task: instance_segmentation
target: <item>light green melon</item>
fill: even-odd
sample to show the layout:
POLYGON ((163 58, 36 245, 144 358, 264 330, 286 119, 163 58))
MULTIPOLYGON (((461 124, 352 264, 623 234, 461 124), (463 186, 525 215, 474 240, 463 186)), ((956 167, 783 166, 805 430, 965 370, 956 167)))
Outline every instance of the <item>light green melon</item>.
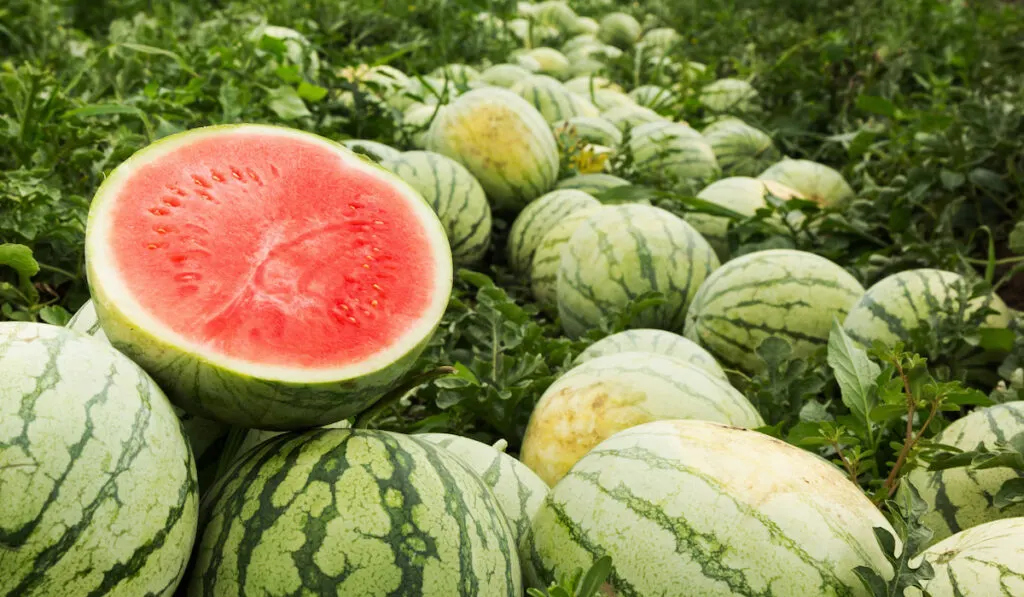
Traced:
POLYGON ((682 43, 683 37, 674 29, 667 27, 660 27, 647 31, 643 36, 640 42, 645 50, 659 52, 663 53, 673 49, 682 43))
POLYGON ((400 129, 403 135, 408 138, 411 146, 417 149, 421 149, 425 147, 426 137, 431 123, 439 111, 444 108, 434 105, 428 105, 420 103, 414 103, 405 110, 403 114, 400 129))
POLYGON ((721 363, 755 373, 763 366, 755 352, 760 343, 769 336, 781 337, 791 344, 795 358, 807 358, 826 345, 834 318, 842 320, 864 293, 864 289, 854 277, 838 265, 816 254, 797 250, 777 249, 750 253, 729 261, 709 276, 694 297, 686 318, 685 335, 708 349, 721 363))
POLYGON ((453 262, 458 265, 470 265, 482 259, 489 245, 492 225, 491 210, 483 189, 477 180, 465 167, 448 157, 430 151, 412 151, 403 153, 397 158, 384 161, 382 165, 397 175, 419 192, 435 211, 444 226, 451 247, 453 262))
POLYGON ((556 134, 568 134, 590 143, 615 148, 622 142, 622 133, 612 123, 602 118, 596 117, 577 116, 554 123, 552 127, 556 134))
MULTIPOLYGON (((1024 516, 986 523, 960 532, 927 549, 919 559, 928 560, 934 572, 934 579, 924 582, 924 587, 932 597, 1012 597, 1024 595, 1024 516)), ((920 597, 921 591, 915 588, 908 588, 904 594, 908 597, 920 597)))
POLYGON ((561 77, 567 72, 570 66, 568 58, 559 51, 549 47, 537 47, 526 52, 525 55, 537 61, 540 67, 538 72, 555 77, 561 77))
POLYGON ((601 41, 622 48, 631 48, 641 36, 643 31, 639 22, 632 16, 622 12, 612 12, 604 16, 600 21, 598 36, 601 41))
POLYGON ((699 97, 699 101, 704 107, 713 112, 741 113, 751 111, 758 105, 759 96, 756 90, 746 81, 730 78, 723 78, 702 87, 699 97))
POLYGON ((622 88, 617 84, 601 76, 592 75, 590 76, 581 76, 575 77, 564 83, 565 87, 572 92, 582 95, 589 98, 592 91, 603 89, 608 89, 623 94, 622 88))
POLYGON ((427 148, 459 161, 478 179, 490 198, 502 207, 520 209, 550 189, 557 179, 559 160, 555 139, 544 117, 528 102, 512 92, 497 88, 484 88, 467 92, 436 117, 427 138, 427 148))
POLYGON ((144 371, 105 342, 57 326, 19 322, 0 322, 0 595, 11 597, 45 597, 82 595, 171 597, 181 579, 195 538, 198 510, 196 466, 182 427, 166 397, 144 371))
POLYGON ((713 150, 700 134, 687 125, 662 120, 643 124, 633 128, 630 140, 627 145, 633 156, 633 164, 641 175, 647 177, 667 177, 679 180, 695 179, 704 180, 712 179, 720 175, 720 169, 713 150))
POLYGON ((672 110, 681 102, 681 98, 672 90, 656 85, 643 85, 633 89, 629 94, 636 104, 656 111, 663 110, 672 110))
POLYGON ((672 332, 654 329, 633 329, 610 335, 590 346, 577 357, 576 363, 580 364, 600 357, 627 352, 641 352, 665 355, 682 360, 693 366, 701 369, 712 376, 728 382, 728 377, 711 354, 693 341, 672 332))
POLYGON ((808 199, 827 206, 839 206, 853 199, 855 193, 843 176, 837 171, 825 165, 813 161, 784 158, 759 174, 758 178, 779 182, 798 191, 808 199))
POLYGON ((498 64, 488 68, 481 73, 479 80, 494 86, 505 88, 510 88, 520 81, 530 76, 532 72, 516 64, 498 64))
POLYGON ((630 186, 631 182, 616 176, 603 173, 590 173, 577 175, 562 180, 556 185, 556 189, 577 189, 592 195, 598 194, 608 189, 623 186, 630 186))
POLYGON ((550 230, 572 214, 581 210, 600 206, 599 202, 587 193, 577 190, 555 190, 544 195, 528 205, 517 217, 509 232, 507 248, 509 266, 516 272, 529 276, 534 255, 543 238, 550 230))
POLYGON ((550 0, 536 4, 532 15, 537 23, 553 26, 559 30, 561 34, 569 34, 574 33, 577 29, 578 16, 572 8, 565 2, 558 0, 550 0))
MULTIPOLYGON (((917 488, 930 510, 923 518, 924 524, 933 531, 932 542, 939 542, 966 529, 996 520, 1024 516, 1024 504, 1019 503, 1004 509, 992 507, 992 500, 1006 481, 1024 477, 1024 472, 1005 467, 976 470, 962 467, 936 471, 918 468, 911 471, 906 479, 917 488)), ((1013 401, 978 410, 952 423, 934 438, 934 442, 964 450, 973 450, 981 444, 994 449, 996 442, 1005 442, 1024 431, 1024 401, 1013 401)))
POLYGON ((604 206, 598 205, 577 210, 559 221, 544 234, 534 253, 529 267, 530 285, 534 300, 548 313, 557 313, 557 283, 562 253, 572 235, 581 224, 604 206))
POLYGON ((522 80, 512 87, 511 91, 515 92, 536 108, 548 123, 552 123, 582 115, 583 105, 560 82, 553 78, 545 75, 533 75, 522 80))
POLYGON ((713 150, 723 173, 729 176, 756 176, 780 159, 781 155, 770 137, 765 133, 737 119, 728 119, 713 124, 705 128, 702 134, 713 150))
POLYGON ((600 24, 594 19, 590 17, 579 17, 576 22, 575 31, 580 32, 580 35, 585 35, 596 36, 600 29, 600 24))
MULTIPOLYGON (((623 108, 643 108, 636 105, 634 101, 626 94, 613 88, 603 88, 585 92, 583 95, 587 98, 600 110, 606 113, 618 109, 621 114, 618 118, 620 120, 634 113, 623 108)), ((622 130, 627 127, 620 126, 616 121, 616 125, 622 130)), ((607 118, 603 113, 601 116, 607 118)), ((643 118, 642 115, 636 118, 643 118)))
POLYGON ((357 139, 348 139, 340 142, 342 145, 350 149, 354 152, 368 157, 378 163, 386 159, 392 159, 400 155, 401 151, 385 144, 376 141, 357 139))
POLYGON ((663 293, 665 302, 642 313, 634 323, 636 327, 681 331, 690 301, 706 278, 719 266, 719 260, 710 246, 689 224, 666 210, 646 205, 627 204, 604 207, 577 228, 562 252, 557 281, 557 304, 563 329, 570 337, 578 337, 639 296, 653 290, 663 293))
POLYGON ((853 570, 862 565, 879 571, 885 579, 893 574, 874 536, 874 526, 894 532, 881 511, 833 465, 804 450, 757 432, 705 421, 656 421, 621 431, 590 451, 552 490, 534 521, 535 547, 531 560, 545 581, 561 578, 578 568, 588 569, 599 556, 609 555, 613 566, 604 595, 732 597, 738 596, 833 597, 870 597, 853 570))
MULTIPOLYGON (((607 108, 600 116, 612 123, 623 133, 628 130, 649 123, 670 123, 666 119, 652 110, 636 104, 626 95, 628 102, 607 108)), ((607 89, 595 93, 595 97, 600 93, 608 93, 607 89)), ((601 104, 594 102, 600 108, 601 104)))
MULTIPOLYGON (((704 188, 697 194, 697 198, 719 205, 748 217, 754 216, 758 210, 767 206, 767 199, 769 195, 785 200, 801 196, 796 191, 774 181, 765 181, 753 178, 738 176, 720 179, 704 188)), ((729 245, 727 235, 730 222, 730 218, 694 212, 685 214, 684 219, 707 239, 721 259, 726 260, 729 256, 729 245)))

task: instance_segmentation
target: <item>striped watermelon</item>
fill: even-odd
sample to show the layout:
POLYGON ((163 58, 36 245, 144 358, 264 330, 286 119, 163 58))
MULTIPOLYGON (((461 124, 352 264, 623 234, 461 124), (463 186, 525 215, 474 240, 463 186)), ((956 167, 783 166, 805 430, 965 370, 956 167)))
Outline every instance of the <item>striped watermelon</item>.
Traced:
POLYGON ((521 571, 511 530, 490 488, 457 457, 428 442, 393 432, 342 429, 320 429, 276 436, 244 454, 203 503, 204 528, 190 577, 189 597, 291 595, 421 595, 425 597, 522 596, 521 571))
POLYGON ((652 177, 668 176, 677 180, 696 179, 711 179, 720 175, 720 168, 712 148, 697 131, 686 125, 662 120, 633 127, 632 135, 627 145, 632 153, 634 165, 642 175, 652 177))
MULTIPOLYGON (((754 216, 758 210, 767 206, 766 197, 770 194, 781 199, 788 199, 801 196, 797 192, 779 183, 746 177, 731 177, 718 180, 697 193, 697 198, 722 206, 746 216, 754 216)), ((724 260, 729 257, 729 247, 727 235, 730 222, 729 218, 694 212, 685 214, 684 219, 703 235, 714 248, 719 257, 724 260)))
MULTIPOLYGON (((514 53, 510 56, 514 64, 532 73, 536 73, 540 71, 541 65, 537 60, 522 53, 514 53)), ((509 24, 511 27, 511 22, 509 24)))
POLYGON ((0 323, 0 538, 0 597, 39 597, 93 595, 116 597, 170 597, 181 579, 195 538, 197 519, 197 485, 195 464, 184 433, 165 395, 139 367, 105 343, 59 327, 32 323, 0 323))
POLYGON ((419 149, 424 149, 426 142, 426 137, 431 123, 441 108, 437 105, 429 105, 417 102, 406 108, 402 115, 400 129, 401 133, 395 141, 400 141, 402 137, 408 138, 412 147, 419 149))
POLYGON ((751 111, 758 105, 759 96, 756 90, 746 81, 730 78, 717 80, 703 87, 699 96, 699 101, 704 107, 713 112, 726 113, 739 113, 751 111))
POLYGON ((658 421, 622 431, 593 449, 554 487, 534 521, 535 549, 531 559, 547 580, 562 577, 577 568, 587 569, 599 556, 610 555, 613 568, 604 593, 624 597, 661 595, 827 597, 868 597, 853 568, 868 565, 887 577, 893 573, 876 541, 873 526, 893 530, 881 512, 832 465, 810 453, 760 433, 703 421, 658 421))
MULTIPOLYGON (((854 305, 843 323, 845 331, 854 339, 868 347, 877 341, 890 346, 900 341, 911 345, 914 330, 926 324, 933 329, 943 321, 958 316, 959 309, 957 285, 967 283, 962 277, 956 273, 933 269, 914 269, 887 276, 869 288, 860 300, 854 305)), ((985 306, 996 311, 985 322, 988 327, 1006 327, 1010 321, 1009 309, 997 295, 993 294, 986 298, 977 299, 972 310, 985 306)))
POLYGON ((557 295, 558 273, 560 268, 563 250, 574 233, 587 219, 603 208, 600 204, 577 210, 560 221, 545 233, 535 251, 528 270, 533 298, 548 313, 557 313, 557 295))
POLYGON ((842 205, 854 198, 855 194, 853 190, 841 174, 828 166, 808 160, 798 160, 785 158, 760 173, 757 177, 764 180, 772 180, 793 188, 809 199, 828 206, 842 205))
POLYGON ((559 51, 549 47, 536 47, 524 53, 524 55, 537 61, 540 66, 537 72, 556 77, 562 77, 568 72, 570 65, 568 58, 559 51))
POLYGON ((519 209, 549 190, 556 182, 559 165, 558 151, 554 136, 543 116, 530 104, 514 93, 499 88, 484 88, 467 92, 436 117, 427 139, 428 149, 452 158, 461 163, 477 178, 489 196, 501 206, 519 209))
POLYGON ((710 245, 689 224, 667 211, 652 206, 627 204, 606 207, 583 223, 573 234, 562 253, 557 282, 557 304, 563 328, 568 335, 577 337, 598 324, 604 317, 625 306, 634 298, 649 291, 659 291, 665 295, 666 302, 644 312, 636 322, 638 326, 681 331, 689 304, 697 289, 720 263, 710 245))
POLYGON ((451 247, 453 262, 458 265, 467 265, 475 263, 482 259, 490 243, 491 227, 491 210, 483 189, 477 180, 465 167, 448 157, 428 151, 403 152, 397 159, 385 160, 382 165, 400 177, 422 195, 435 211, 443 224, 451 247))
POLYGON ((526 274, 530 273, 533 256, 545 235, 554 227, 571 214, 589 207, 597 207, 601 204, 590 195, 582 191, 574 190, 557 190, 548 193, 531 203, 518 215, 509 232, 507 248, 509 265, 514 271, 526 274))
POLYGON ((549 490, 548 485, 522 462, 504 453, 504 441, 496 448, 465 437, 440 433, 416 434, 417 439, 432 443, 447 450, 459 458, 491 488, 511 528, 520 556, 521 563, 525 562, 532 544, 532 522, 549 490))
POLYGON ((622 132, 647 123, 669 123, 666 119, 652 110, 636 104, 627 96, 608 90, 595 91, 595 105, 604 110, 600 116, 615 125, 622 132), (610 97, 618 95, 626 98, 626 102, 611 106, 596 99, 600 93, 610 97))
POLYGON ((520 81, 530 76, 532 72, 518 65, 512 64, 497 64, 483 71, 480 76, 480 80, 494 86, 506 88, 510 88, 520 81))
POLYGON ((564 179, 556 184, 555 189, 575 189, 580 190, 592 195, 598 194, 608 189, 623 186, 628 186, 632 183, 626 180, 613 175, 601 173, 593 173, 589 174, 583 174, 564 179))
POLYGON ((576 363, 580 364, 599 357, 627 352, 641 352, 665 355, 682 360, 693 366, 701 369, 712 376, 728 382, 728 377, 711 354, 694 342, 682 336, 668 331, 653 329, 633 329, 610 335, 590 346, 578 356, 576 363))
POLYGON ((602 64, 608 61, 618 59, 624 52, 613 45, 610 45, 599 42, 584 44, 575 48, 566 54, 566 56, 572 66, 570 69, 570 75, 575 76, 593 74, 593 72, 585 71, 580 71, 576 66, 577 63, 588 61, 596 61, 602 64))
POLYGON ((575 77, 564 83, 564 86, 571 92, 589 97, 591 92, 604 89, 616 92, 620 94, 624 95, 622 88, 617 84, 604 77, 591 75, 575 77))
MULTIPOLYGON (((1024 472, 1004 467, 979 470, 957 468, 935 471, 918 468, 910 472, 906 479, 918 489, 930 510, 922 520, 933 532, 932 541, 939 541, 963 530, 994 520, 1024 516, 1024 503, 1019 503, 1004 509, 997 509, 992 506, 992 500, 1004 482, 1014 478, 1024 478, 1024 472)), ((935 437, 935 442, 965 450, 972 450, 982 443, 992 448, 997 441, 1007 441, 1024 430, 1024 401, 1013 401, 978 410, 954 422, 935 437)))
POLYGON ((557 0, 549 0, 536 4, 533 13, 536 22, 554 26, 563 34, 571 33, 576 30, 578 17, 574 10, 567 3, 557 0))
POLYGON ((392 159, 400 155, 401 151, 379 142, 367 140, 355 139, 341 140, 341 144, 354 152, 358 154, 367 156, 375 162, 379 163, 386 159, 392 159))
MULTIPOLYGON (((931 597, 1017 597, 1024 594, 1024 516, 986 523, 960 532, 927 549, 921 556, 932 565, 935 577, 924 585, 931 597)), ((906 597, 916 597, 921 594, 919 590, 911 588, 906 591, 906 597)))
POLYGON ((681 101, 681 98, 672 90, 656 85, 643 85, 633 89, 628 95, 632 99, 639 105, 657 111, 673 110, 681 101))
POLYGON ((747 398, 722 379, 675 357, 647 352, 624 352, 595 358, 573 368, 550 386, 535 406, 523 439, 521 454, 522 461, 549 484, 554 485, 594 446, 621 430, 651 421, 671 419, 698 419, 745 427, 758 427, 765 423, 747 398))
POLYGON ((600 28, 598 34, 599 39, 604 42, 622 48, 628 48, 633 46, 641 36, 643 31, 641 24, 631 15, 621 12, 613 12, 604 16, 600 21, 600 28))
POLYGON ((667 27, 661 27, 647 31, 643 36, 640 43, 645 50, 652 51, 659 53, 666 53, 683 42, 683 37, 674 29, 667 27))
POLYGON ((729 261, 708 278, 694 297, 686 319, 685 335, 709 349, 722 363, 753 373, 762 366, 754 350, 768 336, 778 336, 790 342, 795 357, 806 359, 827 343, 834 316, 841 321, 865 291, 857 280, 838 265, 816 254, 796 250, 778 249, 751 253, 729 261))
POLYGON ((577 116, 554 123, 552 127, 556 134, 567 134, 572 135, 589 143, 614 148, 622 142, 622 134, 615 125, 600 117, 593 117, 577 116))
POLYGON ((108 176, 92 201, 86 235, 86 261, 89 285, 102 327, 113 345, 143 367, 178 406, 195 415, 233 425, 281 430, 326 424, 359 413, 400 380, 418 358, 446 309, 452 282, 451 254, 442 224, 421 196, 400 178, 331 141, 305 132, 264 125, 205 127, 164 138, 130 157, 108 176))
MULTIPOLYGON (((219 422, 190 414, 172 405, 175 414, 180 420, 196 461, 199 491, 201 496, 214 481, 224 442, 230 428, 219 422)), ((91 336, 105 343, 110 343, 100 325, 93 300, 89 300, 78 310, 65 327, 80 333, 91 336)))
POLYGON ((548 123, 552 123, 581 115, 582 105, 579 99, 554 78, 544 75, 533 75, 522 80, 510 89, 522 97, 538 110, 548 123))
POLYGON ((588 17, 579 17, 576 23, 575 30, 580 32, 585 35, 596 36, 600 29, 600 24, 595 19, 588 17))
POLYGON ((737 119, 727 119, 715 123, 705 128, 702 135, 712 148, 722 170, 726 175, 737 176, 756 176, 766 168, 780 159, 780 153, 769 136, 760 130, 737 119))

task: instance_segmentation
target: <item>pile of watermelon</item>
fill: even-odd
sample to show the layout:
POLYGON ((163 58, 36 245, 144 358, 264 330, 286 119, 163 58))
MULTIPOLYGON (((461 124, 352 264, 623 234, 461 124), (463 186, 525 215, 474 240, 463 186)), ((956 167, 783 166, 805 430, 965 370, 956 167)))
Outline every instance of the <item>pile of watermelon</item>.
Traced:
MULTIPOLYGON (((769 336, 785 338, 797 358, 809 358, 826 345, 835 320, 862 346, 908 342, 926 324, 986 307, 992 329, 1009 326, 1012 313, 995 294, 959 305, 959 274, 925 268, 897 273, 869 287, 823 256, 788 248, 731 254, 728 217, 702 211, 678 215, 622 191, 655 178, 691 189, 703 201, 745 217, 794 199, 834 208, 856 199, 842 173, 822 163, 785 157, 767 133, 742 120, 761 100, 749 81, 710 78, 703 65, 670 58, 683 35, 616 11, 591 19, 554 0, 519 4, 520 17, 507 22, 482 12, 479 25, 522 42, 505 64, 451 64, 417 77, 386 66, 350 69, 352 82, 402 115, 402 139, 333 140, 279 126, 247 124, 201 128, 163 138, 117 166, 94 193, 85 249, 91 299, 65 328, 31 323, 0 323, 0 595, 238 596, 331 595, 524 596, 611 556, 612 566, 602 591, 608 595, 869 595, 856 568, 895 573, 875 531, 894 527, 860 489, 826 459, 757 431, 766 420, 730 380, 762 369, 756 350, 769 336), (538 399, 516 456, 466 437, 430 433, 409 435, 351 425, 374 405, 410 391, 409 376, 449 306, 455 268, 477 266, 489 255, 498 255, 569 338, 589 338, 607 317, 653 291, 664 297, 623 331, 592 344, 538 399), (626 89, 602 75, 625 52, 658 83, 626 89), (714 121, 701 131, 674 117, 685 98, 695 99, 714 121), (632 163, 633 181, 605 171, 621 155, 632 163), (512 224, 497 235, 496 214, 512 224)), ((935 544, 918 556, 939 571, 926 589, 933 595, 1024 595, 1024 504, 999 510, 989 503, 1010 472, 957 470, 911 474, 926 502, 935 544)), ((944 431, 938 442, 968 449, 1024 432, 1024 402, 1010 402, 969 414, 944 431)), ((308 69, 321 67, 302 38, 266 28, 288 40, 308 69)))

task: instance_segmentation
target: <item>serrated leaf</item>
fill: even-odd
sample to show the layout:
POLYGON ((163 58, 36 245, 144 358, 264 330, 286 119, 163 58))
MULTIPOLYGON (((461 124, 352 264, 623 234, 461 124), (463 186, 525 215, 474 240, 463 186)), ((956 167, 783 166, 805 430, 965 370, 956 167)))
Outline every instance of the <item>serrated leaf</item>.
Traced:
POLYGON ((834 371, 841 390, 842 402, 866 424, 870 427, 871 421, 869 417, 877 403, 875 392, 877 378, 881 370, 879 366, 868 358, 866 351, 858 346, 844 331, 837 318, 834 317, 828 343, 828 362, 834 371))

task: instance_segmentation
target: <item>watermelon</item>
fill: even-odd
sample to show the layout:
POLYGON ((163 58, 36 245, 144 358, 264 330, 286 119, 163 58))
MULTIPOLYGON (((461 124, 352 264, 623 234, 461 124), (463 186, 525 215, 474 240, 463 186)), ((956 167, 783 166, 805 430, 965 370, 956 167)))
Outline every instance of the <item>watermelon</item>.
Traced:
POLYGON ((540 70, 541 66, 539 62, 533 58, 524 54, 521 53, 517 54, 513 54, 511 57, 515 65, 520 67, 532 74, 536 73, 540 70))
POLYGON ((443 102, 445 103, 458 96, 458 90, 453 81, 428 77, 422 77, 409 80, 408 84, 387 96, 387 103, 395 109, 403 112, 416 103, 435 105, 443 102))
POLYGON ((604 16, 600 21, 598 36, 601 41, 621 48, 628 48, 633 46, 641 36, 643 31, 640 23, 631 15, 621 12, 613 12, 604 16))
POLYGON ((512 92, 497 88, 484 88, 467 92, 436 117, 427 139, 428 149, 452 158, 461 163, 478 179, 490 198, 503 207, 519 209, 549 190, 557 179, 559 165, 558 150, 553 134, 543 116, 528 102, 512 92))
POLYGON ((690 301, 706 277, 719 266, 719 261, 709 244, 686 222, 667 211, 653 206, 627 204, 605 207, 578 227, 562 252, 557 282, 557 303, 563 329, 569 336, 577 337, 640 295, 650 291, 663 292, 665 303, 643 312, 636 322, 637 326, 681 331, 690 301))
POLYGON ((451 248, 453 261, 457 265, 468 265, 478 262, 485 254, 490 242, 491 228, 491 210, 483 189, 473 175, 459 163, 445 156, 427 151, 414 151, 401 154, 398 158, 384 161, 383 166, 400 177, 422 195, 438 215, 445 229, 451 248))
POLYGON ((808 160, 799 160, 784 158, 759 174, 757 178, 779 182, 796 190, 809 199, 828 206, 841 205, 853 199, 856 194, 841 174, 828 166, 808 160))
MULTIPOLYGON (((934 578, 923 585, 932 597, 1012 597, 1024 595, 1024 517, 1017 517, 983 524, 960 532, 944 540, 925 551, 920 558, 929 561, 934 571, 934 578)), ((917 597, 922 593, 916 588, 906 589, 907 597, 917 597)))
POLYGON ((192 414, 244 427, 287 429, 326 424, 360 412, 395 384, 420 355, 446 308, 452 284, 451 254, 442 224, 423 198, 401 179, 335 143, 308 133, 264 125, 206 127, 167 137, 137 153, 113 171, 97 191, 90 209, 86 238, 86 259, 89 284, 103 330, 112 343, 148 371, 177 405, 192 414))
POLYGON ((441 80, 451 80, 456 86, 464 87, 481 76, 479 71, 472 67, 464 64, 453 63, 438 67, 431 72, 428 76, 441 80))
POLYGON ((572 33, 576 31, 577 27, 578 16, 572 8, 564 2, 557 0, 551 0, 535 4, 533 15, 537 23, 554 26, 562 33, 572 33))
POLYGON ((641 45, 645 50, 654 51, 660 53, 666 53, 683 42, 683 37, 674 29, 667 27, 659 27, 646 32, 641 39, 641 45))
POLYGON ((369 67, 357 77, 352 78, 374 87, 380 91, 391 92, 404 87, 409 84, 411 80, 405 73, 394 67, 387 65, 376 65, 378 66, 369 67))
POLYGON ((198 509, 196 467, 181 426, 164 394, 138 366, 103 342, 60 327, 30 323, 0 323, 0 510, 0 594, 9 597, 47 597, 59 595, 151 596, 170 597, 181 579, 195 538, 198 509))
POLYGON ((677 358, 705 371, 712 376, 728 382, 728 377, 711 354, 694 342, 682 336, 668 331, 653 329, 633 329, 610 335, 595 343, 582 352, 576 359, 576 363, 580 364, 600 357, 627 352, 638 352, 658 354, 677 358))
POLYGON ((701 133, 713 150, 724 174, 732 176, 756 176, 766 168, 780 159, 780 153, 769 136, 760 130, 749 125, 738 119, 727 119, 715 123, 705 128, 701 133))
POLYGON ((656 85, 642 85, 630 91, 629 96, 638 105, 649 108, 656 111, 661 111, 672 110, 681 102, 681 98, 674 92, 669 89, 656 85))
POLYGON ((342 429, 320 429, 276 436, 244 454, 203 502, 204 525, 189 583, 189 597, 291 595, 421 595, 425 597, 474 596, 522 596, 521 571, 511 530, 492 491, 454 455, 426 441, 390 432, 342 429))
POLYGON ((407 108, 403 113, 400 128, 401 134, 397 140, 403 137, 408 138, 412 147, 419 149, 425 147, 426 136, 431 123, 441 108, 437 105, 429 105, 417 102, 407 108))
POLYGON ((578 209, 556 223, 543 235, 534 253, 528 269, 531 289, 534 299, 544 310, 552 314, 557 313, 557 295, 558 275, 564 249, 575 232, 585 221, 602 209, 602 205, 598 204, 578 209))
MULTIPOLYGON (((959 316, 960 312, 958 285, 967 284, 963 277, 956 273, 934 269, 914 269, 890 275, 871 286, 850 311, 843 324, 845 331, 855 340, 868 347, 877 341, 890 346, 902 341, 912 350, 924 351, 926 347, 914 345, 913 333, 926 324, 933 330, 943 322, 959 316)), ((1010 321, 1009 309, 995 293, 975 300, 968 311, 984 307, 996 311, 985 320, 986 327, 1006 328, 1010 321)))
POLYGON ((494 86, 506 88, 510 88, 520 81, 530 76, 532 72, 518 65, 512 64, 497 64, 483 71, 480 76, 479 80, 494 86))
POLYGON ((596 36, 600 29, 600 24, 595 19, 588 17, 578 17, 574 30, 586 35, 596 36))
POLYGON ((530 204, 518 215, 509 232, 507 248, 509 265, 515 272, 529 274, 533 257, 544 236, 554 227, 569 215, 582 209, 600 206, 599 202, 590 195, 582 191, 574 190, 557 190, 546 194, 530 204))
POLYGON ((663 120, 635 126, 627 146, 633 155, 633 164, 641 175, 647 177, 668 177, 677 180, 698 179, 702 180, 714 178, 721 174, 714 151, 699 133, 687 125, 663 120))
MULTIPOLYGON (((599 41, 594 43, 582 44, 566 54, 566 57, 572 66, 579 62, 589 60, 595 60, 603 63, 604 62, 618 59, 624 52, 613 45, 604 44, 599 41)), ((589 72, 573 72, 574 76, 593 74, 589 72)))
MULTIPOLYGON (((209 486, 213 483, 229 427, 219 422, 190 414, 176 407, 172 407, 175 414, 180 420, 194 456, 198 475, 198 486, 200 495, 204 495, 209 486)), ((89 300, 79 309, 65 327, 80 333, 91 336, 104 343, 110 344, 100 325, 93 300, 89 300)))
POLYGON ((838 265, 816 254, 795 250, 778 249, 754 252, 729 261, 710 276, 696 293, 686 318, 685 335, 709 349, 721 363, 750 372, 759 371, 762 365, 755 352, 759 344, 769 336, 781 337, 791 344, 794 357, 807 358, 826 345, 834 318, 842 319, 865 291, 857 280, 838 265))
MULTIPOLYGON (((724 207, 748 217, 754 216, 758 210, 767 206, 767 199, 769 195, 784 199, 799 197, 799 193, 779 183, 747 177, 731 177, 718 180, 697 193, 697 198, 724 207)), ((730 250, 727 235, 730 222, 729 218, 701 213, 694 212, 685 214, 684 219, 706 238, 721 259, 728 259, 730 250)))
POLYGON ((522 80, 510 89, 525 99, 538 110, 548 123, 552 123, 569 118, 582 115, 581 110, 582 106, 575 96, 570 92, 557 80, 545 75, 533 75, 522 80))
POLYGON ((730 78, 717 80, 703 87, 699 96, 699 101, 704 107, 713 112, 725 112, 729 113, 746 112, 753 110, 758 104, 759 96, 756 90, 746 81, 730 78))
POLYGON ((537 61, 540 66, 537 72, 547 75, 558 77, 563 76, 568 70, 570 66, 568 58, 559 51, 549 47, 537 47, 525 52, 525 55, 537 61))
POLYGON ((628 186, 632 183, 626 180, 613 175, 601 173, 591 173, 578 175, 559 181, 555 188, 558 189, 578 189, 592 195, 598 194, 608 189, 623 186, 628 186))
POLYGON ((868 593, 852 570, 865 565, 890 578, 893 573, 874 537, 873 526, 894 532, 880 510, 834 466, 810 453, 754 431, 703 421, 657 421, 621 431, 593 449, 553 488, 534 521, 535 545, 531 560, 547 581, 590 566, 599 556, 610 555, 613 567, 603 594, 624 596, 691 595, 705 597, 760 596, 868 597, 868 593))
POLYGON ((623 94, 622 88, 617 84, 603 77, 597 76, 580 76, 569 80, 563 84, 569 91, 589 97, 592 91, 606 89, 623 94))
MULTIPOLYGON (((1024 502, 1002 509, 992 507, 993 498, 1007 480, 1024 478, 1024 472, 1006 467, 979 470, 957 468, 935 471, 918 468, 910 472, 906 479, 918 489, 930 509, 922 520, 933 532, 932 542, 936 542, 977 525, 1000 519, 1024 516, 1024 502)), ((1013 401, 978 410, 954 422, 935 437, 935 442, 965 450, 974 450, 980 443, 994 449, 996 442, 1005 442, 1024 431, 1024 401, 1013 401)))
POLYGON ((504 439, 495 447, 464 437, 441 433, 415 434, 415 438, 442 447, 461 459, 464 464, 479 476, 492 491, 511 528, 522 564, 532 546, 532 522, 549 490, 548 485, 522 462, 504 453, 504 439))
POLYGON ((341 140, 342 145, 358 154, 367 156, 375 162, 379 163, 386 159, 393 159, 399 156, 402 152, 385 144, 376 141, 356 139, 341 140))
POLYGON ((669 419, 699 419, 746 427, 757 427, 765 424, 751 403, 727 382, 679 358, 646 352, 624 352, 594 358, 572 369, 548 388, 533 410, 524 436, 521 453, 522 461, 550 485, 554 485, 592 448, 618 431, 650 421, 669 419))
POLYGON ((622 141, 622 133, 611 122, 599 117, 576 116, 571 118, 554 123, 552 127, 556 135, 567 134, 578 138, 588 143, 616 148, 622 141))
MULTIPOLYGON (((622 132, 647 123, 669 123, 666 119, 652 110, 635 104, 629 96, 622 96, 629 102, 606 108, 596 100, 594 104, 606 111, 601 113, 601 117, 615 125, 622 132)), ((602 90, 595 93, 595 97, 600 93, 617 95, 609 90, 602 90)))

